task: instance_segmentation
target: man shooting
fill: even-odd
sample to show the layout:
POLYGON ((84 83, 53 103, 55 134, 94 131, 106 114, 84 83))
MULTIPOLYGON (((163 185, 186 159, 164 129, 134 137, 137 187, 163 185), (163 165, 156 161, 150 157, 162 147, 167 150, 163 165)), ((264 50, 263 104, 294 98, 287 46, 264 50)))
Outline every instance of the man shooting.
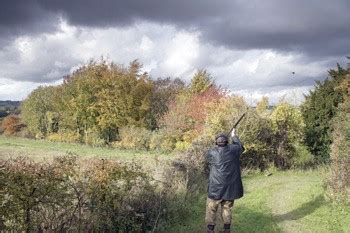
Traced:
POLYGON ((232 144, 229 144, 228 136, 224 134, 219 134, 215 139, 216 146, 208 151, 206 155, 206 161, 208 162, 210 169, 208 189, 208 194, 205 219, 209 233, 214 232, 216 215, 219 205, 221 205, 221 213, 224 224, 224 233, 230 232, 232 216, 231 212, 235 199, 241 198, 243 195, 243 187, 241 178, 240 163, 240 156, 244 150, 244 148, 235 133, 235 128, 233 128, 231 134, 232 140, 232 144))

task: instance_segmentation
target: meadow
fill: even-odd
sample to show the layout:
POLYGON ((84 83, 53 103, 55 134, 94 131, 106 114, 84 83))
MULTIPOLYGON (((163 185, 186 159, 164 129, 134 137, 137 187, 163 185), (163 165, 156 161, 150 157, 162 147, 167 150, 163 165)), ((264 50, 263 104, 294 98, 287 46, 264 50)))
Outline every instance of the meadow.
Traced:
MULTIPOLYGON (((270 171, 272 175, 267 176, 266 173, 252 173, 244 172, 243 180, 245 188, 245 196, 235 202, 233 214, 233 232, 350 232, 350 207, 332 203, 326 197, 323 186, 323 180, 327 172, 327 167, 322 167, 315 170, 308 170, 270 171)), ((67 154, 73 154, 82 159, 87 158, 102 158, 123 161, 135 161, 152 170, 161 170, 167 162, 174 160, 178 155, 172 154, 142 151, 101 148, 97 148, 76 144, 56 143, 40 140, 34 140, 12 137, 0 136, 0 153, 1 159, 25 155, 38 161, 51 160, 55 157, 67 154)), ((203 232, 205 228, 204 220, 206 193, 204 192, 196 196, 187 207, 186 215, 170 221, 166 229, 167 232, 203 232)))

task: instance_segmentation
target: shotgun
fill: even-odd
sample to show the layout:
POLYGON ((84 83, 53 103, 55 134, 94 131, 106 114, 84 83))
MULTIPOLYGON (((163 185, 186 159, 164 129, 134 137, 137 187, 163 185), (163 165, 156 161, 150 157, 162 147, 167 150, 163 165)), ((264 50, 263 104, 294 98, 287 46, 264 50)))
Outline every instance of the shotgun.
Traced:
POLYGON ((228 131, 227 137, 230 137, 230 135, 233 129, 237 127, 237 126, 244 117, 246 114, 246 113, 247 112, 243 113, 241 117, 238 119, 229 132, 228 131))

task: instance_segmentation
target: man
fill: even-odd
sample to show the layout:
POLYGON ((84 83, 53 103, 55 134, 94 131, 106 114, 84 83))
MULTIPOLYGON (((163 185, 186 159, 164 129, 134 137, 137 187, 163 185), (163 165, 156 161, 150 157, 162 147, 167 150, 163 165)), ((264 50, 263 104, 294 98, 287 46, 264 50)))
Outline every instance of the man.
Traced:
POLYGON ((224 224, 224 232, 226 233, 230 232, 232 216, 231 212, 235 199, 241 198, 243 195, 243 188, 240 169, 240 156, 244 150, 244 148, 239 139, 235 134, 235 129, 233 129, 231 135, 233 143, 231 144, 228 143, 228 137, 224 134, 220 134, 215 138, 216 146, 208 151, 206 155, 206 161, 208 162, 210 169, 208 189, 208 194, 205 220, 208 228, 208 233, 214 232, 216 213, 220 204, 221 206, 221 212, 224 224))

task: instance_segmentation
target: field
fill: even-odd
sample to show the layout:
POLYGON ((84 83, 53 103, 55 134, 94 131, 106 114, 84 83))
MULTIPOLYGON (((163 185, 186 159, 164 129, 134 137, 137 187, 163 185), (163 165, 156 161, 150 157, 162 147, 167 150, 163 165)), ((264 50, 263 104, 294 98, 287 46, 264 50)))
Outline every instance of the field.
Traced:
MULTIPOLYGON (((326 200, 322 184, 322 180, 325 174, 325 168, 311 171, 287 171, 283 172, 277 171, 270 176, 262 174, 244 175, 245 196, 236 202, 234 206, 233 222, 234 232, 350 232, 350 208, 333 204, 326 200)), ((159 170, 167 161, 171 161, 177 155, 153 152, 120 150, 104 148, 96 148, 80 145, 60 143, 55 143, 18 138, 7 138, 0 135, 0 159, 6 159, 13 156, 25 155, 37 160, 49 160, 54 156, 64 155, 68 153, 75 154, 82 158, 91 157, 100 157, 128 161, 132 160, 142 162, 144 166, 153 170, 159 170)), ((206 196, 204 192, 191 206, 191 216, 187 218, 185 222, 175 222, 170 232, 201 232, 205 229, 203 220, 204 216, 206 196)))
POLYGON ((8 137, 0 135, 0 157, 5 158, 13 156, 24 155, 30 156, 32 159, 39 160, 50 160, 52 157, 65 155, 68 153, 84 157, 97 157, 121 160, 121 161, 140 160, 146 160, 155 159, 166 160, 171 158, 175 155, 169 156, 170 154, 166 153, 142 151, 129 150, 113 149, 105 147, 94 147, 76 144, 53 142, 42 140, 34 140, 16 137, 8 137))

